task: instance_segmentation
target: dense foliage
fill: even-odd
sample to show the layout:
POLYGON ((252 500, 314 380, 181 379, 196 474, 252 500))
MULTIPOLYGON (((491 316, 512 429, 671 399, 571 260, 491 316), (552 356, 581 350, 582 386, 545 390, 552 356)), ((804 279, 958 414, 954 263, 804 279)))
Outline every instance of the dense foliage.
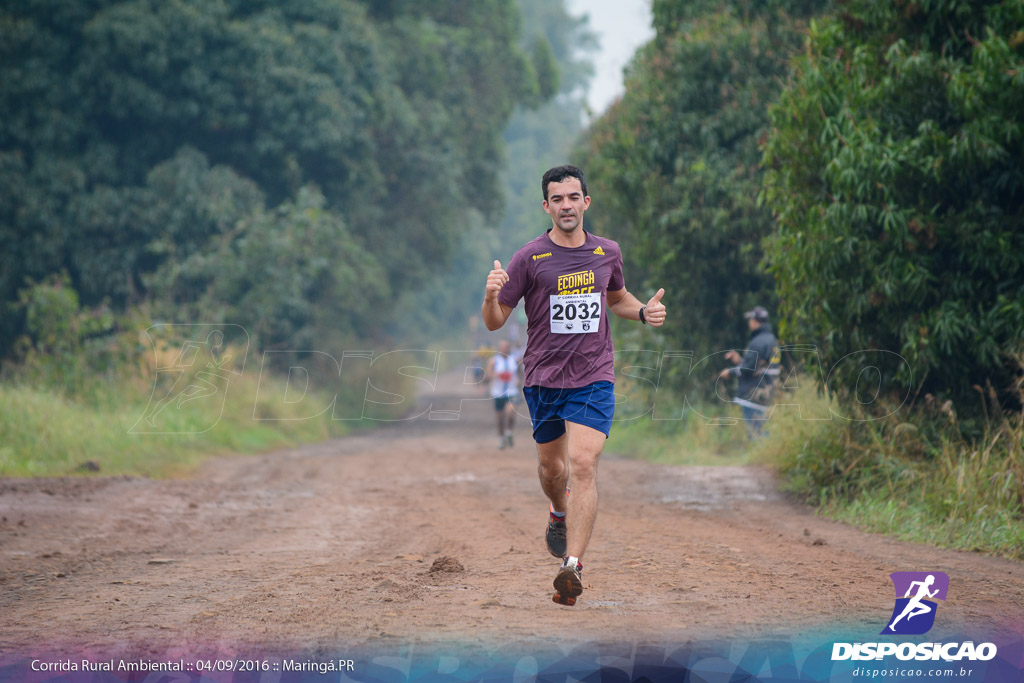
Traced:
MULTIPOLYGON (((659 287, 666 288, 664 301, 672 313, 663 329, 666 348, 694 351, 698 358, 745 343, 742 312, 756 303, 773 308, 772 282, 762 269, 760 240, 771 231, 771 215, 756 202, 762 179, 758 142, 767 132, 767 108, 779 92, 791 56, 799 49, 808 15, 827 6, 823 3, 771 1, 694 2, 690 0, 655 0, 653 10, 656 38, 638 53, 628 73, 625 96, 590 129, 583 161, 588 172, 593 203, 588 214, 596 231, 609 234, 623 243, 628 287, 643 299, 659 287)), ((667 378, 678 388, 687 375, 684 367, 681 375, 667 378)))
POLYGON ((518 9, 512 0, 472 2, 399 1, 93 0, 74 3, 33 0, 5 4, 0 13, 0 270, 0 356, 7 355, 25 327, 25 308, 16 304, 25 284, 66 272, 84 307, 108 304, 116 309, 157 299, 170 317, 224 314, 260 334, 260 344, 302 344, 312 335, 361 328, 369 335, 390 317, 366 314, 448 262, 457 238, 474 215, 495 216, 500 206, 501 131, 516 104, 536 105, 552 95, 551 50, 540 39, 521 45, 518 9))
POLYGON ((1014 403, 1024 329, 1024 72, 1024 4, 1019 0, 993 1, 929 0, 885 3, 855 0, 843 4, 837 17, 814 24, 806 53, 794 61, 795 74, 772 111, 772 132, 766 148, 767 202, 777 215, 777 231, 768 243, 769 258, 787 320, 787 336, 820 343, 826 365, 854 353, 833 376, 833 387, 853 388, 866 366, 879 367, 885 388, 898 394, 940 392, 978 405, 976 390, 990 382, 1006 402, 1014 403), (893 354, 856 354, 865 349, 885 349, 893 354))

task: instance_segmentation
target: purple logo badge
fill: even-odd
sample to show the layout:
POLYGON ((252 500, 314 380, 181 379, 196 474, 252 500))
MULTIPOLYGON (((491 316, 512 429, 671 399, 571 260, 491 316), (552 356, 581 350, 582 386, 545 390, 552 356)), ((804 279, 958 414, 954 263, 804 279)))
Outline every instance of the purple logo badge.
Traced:
POLYGON ((920 635, 925 633, 931 629, 934 623, 937 607, 935 600, 946 600, 949 583, 949 578, 945 573, 937 571, 928 572, 895 572, 890 575, 895 589, 895 605, 887 626, 880 634, 920 635))

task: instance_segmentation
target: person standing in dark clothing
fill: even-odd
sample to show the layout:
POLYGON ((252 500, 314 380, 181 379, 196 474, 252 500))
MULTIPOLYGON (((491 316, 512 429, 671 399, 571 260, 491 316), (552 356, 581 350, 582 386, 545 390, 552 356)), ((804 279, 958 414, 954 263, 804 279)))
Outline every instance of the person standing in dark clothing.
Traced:
POLYGON ((779 343, 771 328, 767 310, 761 306, 756 306, 744 314, 750 330, 750 336, 746 349, 742 355, 734 350, 728 352, 725 357, 735 365, 720 372, 720 379, 732 376, 738 377, 738 385, 733 401, 741 407, 743 419, 747 427, 748 437, 752 440, 764 435, 763 425, 768 418, 769 409, 779 375, 780 360, 779 343))

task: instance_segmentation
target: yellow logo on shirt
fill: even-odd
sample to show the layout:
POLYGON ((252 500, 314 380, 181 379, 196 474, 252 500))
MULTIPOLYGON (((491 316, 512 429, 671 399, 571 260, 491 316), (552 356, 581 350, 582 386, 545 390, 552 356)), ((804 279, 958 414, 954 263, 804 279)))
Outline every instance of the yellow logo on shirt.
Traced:
POLYGON ((535 254, 532 256, 532 260, 536 261, 537 260, 552 256, 552 252, 545 252, 547 253, 539 254, 535 254))
POLYGON ((602 246, 598 246, 593 252, 594 254, 601 255, 605 255, 605 251, 604 253, 602 246))
POLYGON ((589 270, 559 276, 557 281, 558 295, 589 293, 594 291, 595 275, 593 270, 589 270))

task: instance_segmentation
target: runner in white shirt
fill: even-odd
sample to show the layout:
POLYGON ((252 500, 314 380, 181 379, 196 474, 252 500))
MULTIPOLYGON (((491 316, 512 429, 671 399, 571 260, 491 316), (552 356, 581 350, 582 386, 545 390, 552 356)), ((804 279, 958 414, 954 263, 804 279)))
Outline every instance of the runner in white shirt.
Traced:
POLYGON ((514 402, 519 390, 518 385, 518 364, 515 359, 510 353, 511 345, 509 341, 503 339, 499 344, 497 353, 489 360, 486 370, 486 375, 490 380, 490 396, 494 400, 499 438, 499 449, 514 446, 513 431, 515 415, 514 402))

